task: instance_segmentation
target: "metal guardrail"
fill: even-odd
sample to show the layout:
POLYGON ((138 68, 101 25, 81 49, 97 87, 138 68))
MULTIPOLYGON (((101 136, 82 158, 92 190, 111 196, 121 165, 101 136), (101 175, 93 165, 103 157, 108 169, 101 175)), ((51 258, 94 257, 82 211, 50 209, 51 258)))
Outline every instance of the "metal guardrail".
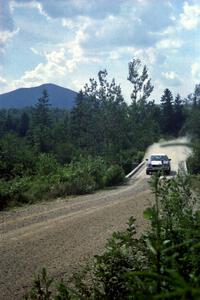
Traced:
MULTIPOLYGON (((178 173, 184 175, 188 174, 188 171, 186 161, 180 161, 178 167, 178 173)), ((145 163, 145 161, 142 161, 140 164, 129 173, 124 177, 126 178, 131 178, 145 163)))
POLYGON ((145 161, 142 161, 141 163, 128 174, 124 177, 126 178, 129 178, 133 176, 145 163, 145 161))
POLYGON ((188 173, 186 161, 180 161, 178 167, 178 174, 183 175, 189 174, 188 173))

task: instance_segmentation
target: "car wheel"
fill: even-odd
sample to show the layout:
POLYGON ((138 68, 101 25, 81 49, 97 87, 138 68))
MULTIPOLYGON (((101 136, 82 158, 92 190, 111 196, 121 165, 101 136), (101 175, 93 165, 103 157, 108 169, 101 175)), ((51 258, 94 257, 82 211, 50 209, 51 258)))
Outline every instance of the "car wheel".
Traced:
POLYGON ((147 169, 146 171, 146 175, 149 175, 150 173, 147 169))

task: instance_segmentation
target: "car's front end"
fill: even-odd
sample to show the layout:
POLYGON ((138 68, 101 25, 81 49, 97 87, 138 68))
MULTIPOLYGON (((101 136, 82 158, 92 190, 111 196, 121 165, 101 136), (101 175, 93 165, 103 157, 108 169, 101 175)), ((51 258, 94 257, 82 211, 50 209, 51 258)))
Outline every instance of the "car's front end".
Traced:
POLYGON ((159 171, 164 173, 165 174, 169 175, 171 170, 170 161, 166 155, 152 155, 148 160, 146 168, 146 174, 152 174, 154 172, 159 172, 159 171))

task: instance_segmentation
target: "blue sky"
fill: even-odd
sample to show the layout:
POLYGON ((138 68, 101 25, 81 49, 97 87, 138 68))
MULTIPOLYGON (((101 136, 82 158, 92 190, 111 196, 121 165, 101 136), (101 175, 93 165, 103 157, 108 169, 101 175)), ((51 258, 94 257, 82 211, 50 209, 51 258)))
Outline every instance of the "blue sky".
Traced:
POLYGON ((109 80, 114 77, 121 86, 124 97, 129 103, 132 88, 131 83, 127 81, 128 71, 128 62, 135 58, 141 59, 142 63, 147 65, 154 87, 154 91, 151 97, 159 101, 164 89, 168 88, 172 90, 173 94, 180 93, 183 98, 193 91, 195 84, 200 83, 200 0, 194 0, 189 1, 175 0, 55 0, 0 0, 0 94, 17 88, 35 86, 45 83, 54 83, 78 91, 88 82, 89 78, 96 78, 98 71, 107 68, 109 80))

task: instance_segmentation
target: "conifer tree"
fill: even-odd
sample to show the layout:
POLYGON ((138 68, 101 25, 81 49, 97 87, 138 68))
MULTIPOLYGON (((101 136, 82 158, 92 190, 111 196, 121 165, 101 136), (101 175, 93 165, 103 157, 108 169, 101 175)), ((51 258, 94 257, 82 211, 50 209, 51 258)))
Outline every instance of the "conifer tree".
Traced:
POLYGON ((174 133, 177 137, 178 136, 179 132, 181 129, 185 120, 183 109, 183 102, 179 94, 178 93, 174 101, 174 133))
POLYGON ((26 134, 29 128, 29 124, 30 122, 28 114, 25 112, 23 112, 20 119, 19 128, 19 135, 22 137, 26 136, 26 134))
POLYGON ((170 90, 168 88, 164 90, 164 93, 162 97, 161 98, 161 127, 162 131, 164 134, 173 135, 175 126, 174 121, 173 101, 173 96, 170 90))
POLYGON ((34 108, 31 133, 30 135, 33 143, 36 149, 41 152, 48 152, 50 151, 52 142, 51 137, 51 122, 49 106, 50 106, 48 92, 45 90, 43 90, 42 95, 38 100, 34 108))
POLYGON ((89 133, 90 113, 90 105, 89 100, 86 96, 85 98, 82 89, 78 94, 76 100, 75 105, 70 114, 70 132, 72 141, 74 144, 82 149, 87 149, 89 145, 89 136, 88 138, 89 133))
POLYGON ((44 89, 42 93, 42 97, 39 98, 38 101, 35 106, 34 115, 34 122, 36 126, 45 127, 49 128, 50 126, 51 128, 51 123, 49 109, 50 105, 49 100, 49 96, 47 90, 44 89))

